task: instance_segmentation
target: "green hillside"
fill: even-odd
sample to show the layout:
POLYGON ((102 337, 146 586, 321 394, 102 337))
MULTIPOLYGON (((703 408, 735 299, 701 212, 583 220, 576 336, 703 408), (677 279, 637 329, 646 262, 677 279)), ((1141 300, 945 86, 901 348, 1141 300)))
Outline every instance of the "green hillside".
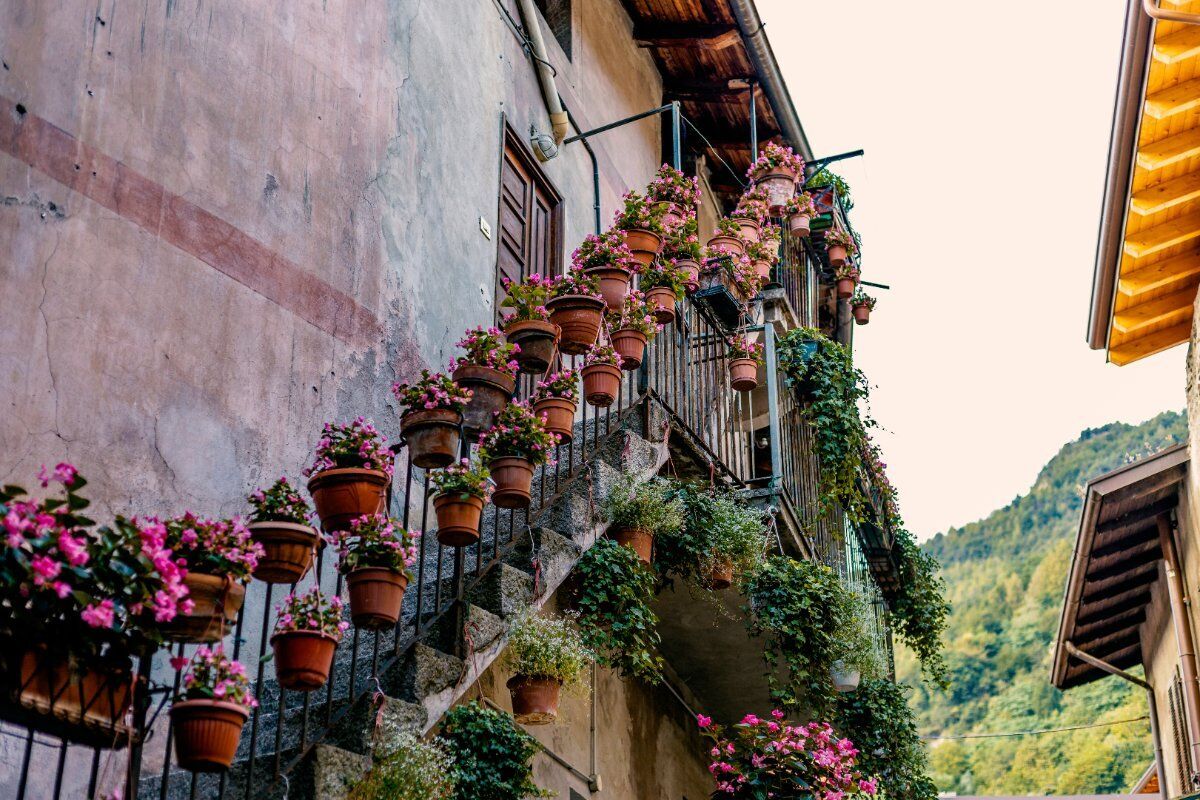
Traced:
MULTIPOLYGON (((897 654, 899 679, 915 687, 913 702, 923 736, 1039 729, 1135 718, 1146 714, 1144 696, 1114 677, 1062 693, 1048 685, 1049 659, 1086 480, 1186 438, 1186 416, 1168 411, 1139 425, 1116 423, 1085 431, 1065 447, 1042 469, 1030 491, 984 519, 934 537, 924 547, 942 562, 952 609, 945 649, 952 687, 944 692, 921 683, 919 663, 907 652, 897 654)), ((1147 722, 1039 736, 931 742, 931 769, 941 791, 974 794, 1059 794, 1117 792, 1127 789, 1151 762, 1147 722)))

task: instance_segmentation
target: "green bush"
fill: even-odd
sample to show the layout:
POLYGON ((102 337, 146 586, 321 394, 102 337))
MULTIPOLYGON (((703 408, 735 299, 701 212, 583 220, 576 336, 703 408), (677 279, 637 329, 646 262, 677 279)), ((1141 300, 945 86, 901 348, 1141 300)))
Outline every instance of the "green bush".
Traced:
POLYGON ((653 682, 659 681, 662 664, 656 651, 661 639, 656 629, 658 618, 649 606, 655 595, 655 574, 644 566, 632 550, 608 539, 600 539, 580 559, 573 572, 579 587, 575 600, 584 641, 602 664, 618 669, 624 676, 635 676, 653 682))
POLYGON ((926 773, 927 759, 925 748, 919 737, 906 696, 906 689, 886 679, 868 679, 862 681, 856 690, 839 696, 834 706, 833 725, 844 736, 852 741, 859 750, 858 767, 862 773, 878 779, 880 792, 890 800, 935 800, 938 789, 926 773))
POLYGON ((389 754, 375 763, 365 778, 352 789, 348 800, 452 800, 456 797, 454 779, 455 769, 454 760, 440 741, 425 742, 411 734, 402 734, 388 748, 389 754))
POLYGON ((452 708, 445 716, 438 739, 454 757, 451 773, 457 788, 453 800, 523 800, 528 797, 550 797, 532 782, 532 757, 540 750, 535 740, 517 727, 509 714, 486 707, 477 701, 452 708))

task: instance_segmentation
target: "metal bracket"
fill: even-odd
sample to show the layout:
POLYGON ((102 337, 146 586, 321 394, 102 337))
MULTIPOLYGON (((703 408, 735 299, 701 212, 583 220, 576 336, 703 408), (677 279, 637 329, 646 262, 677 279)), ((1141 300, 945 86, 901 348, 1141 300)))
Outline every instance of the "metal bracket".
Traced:
POLYGON ((1147 15, 1156 20, 1175 22, 1193 25, 1200 25, 1200 14, 1189 13, 1185 12, 1167 10, 1159 7, 1158 0, 1143 0, 1143 9, 1147 15))

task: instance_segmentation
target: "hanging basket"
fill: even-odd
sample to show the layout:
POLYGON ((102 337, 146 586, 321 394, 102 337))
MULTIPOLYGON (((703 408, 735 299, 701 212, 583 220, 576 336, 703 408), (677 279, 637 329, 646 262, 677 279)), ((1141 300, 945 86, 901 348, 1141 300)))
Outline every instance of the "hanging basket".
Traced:
POLYGON ((534 467, 530 460, 519 457, 503 457, 492 460, 488 465, 495 488, 492 498, 492 503, 500 508, 516 509, 527 508, 531 501, 531 490, 534 467))
POLYGON ((325 685, 329 677, 338 641, 336 637, 320 631, 304 630, 292 630, 275 633, 270 640, 273 650, 276 675, 279 685, 288 690, 301 691, 313 691, 325 685))
POLYGON ((811 219, 808 215, 798 214, 788 217, 788 224, 790 233, 794 236, 799 237, 808 237, 811 232, 811 219))
POLYGON ((191 614, 178 614, 169 621, 158 624, 165 638, 179 641, 197 643, 211 643, 223 639, 236 621, 237 615, 243 604, 245 596, 245 586, 229 577, 189 571, 184 577, 184 582, 188 589, 188 597, 194 603, 191 614))
POLYGON ((558 707, 562 684, 558 679, 516 675, 508 680, 506 685, 510 690, 514 715, 516 722, 527 725, 542 725, 554 723, 558 716, 558 707))
POLYGON ((210 699, 194 699, 176 702, 170 709, 177 764, 183 769, 195 772, 223 772, 230 767, 236 754, 242 729, 249 715, 248 710, 240 704, 210 699))
POLYGON ((401 417, 400 429, 413 465, 422 469, 443 468, 457 460, 460 446, 460 432, 464 415, 449 408, 411 410, 401 417))
POLYGON ((730 360, 729 366, 731 387, 736 391, 743 392, 754 390, 758 386, 757 371, 757 361, 752 358, 739 358, 730 360))
POLYGON ((484 498, 469 494, 438 494, 433 501, 438 526, 437 535, 438 542, 448 546, 459 547, 469 546, 479 540, 484 498))
POLYGON ((735 256, 739 256, 744 255, 745 251, 744 243, 740 239, 730 236, 719 235, 713 237, 708 240, 707 245, 710 250, 717 247, 723 247, 735 256))
POLYGON ((279 521, 252 522, 248 526, 252 539, 263 547, 263 556, 259 558, 253 576, 257 580, 274 584, 293 584, 303 578, 310 568, 316 551, 321 541, 317 531, 310 526, 296 523, 279 521))
POLYGON ((547 301, 547 308, 550 312, 552 322, 560 328, 561 332, 559 350, 566 355, 581 355, 594 345, 598 337, 606 304, 602 299, 584 295, 565 295, 547 301))
POLYGON ((384 509, 389 477, 384 471, 353 467, 355 468, 334 468, 315 473, 307 485, 325 532, 349 531, 351 521, 359 517, 378 513, 384 509))
POLYGON ((507 342, 518 346, 520 350, 514 357, 522 373, 531 374, 544 374, 553 362, 557 349, 560 332, 558 325, 542 320, 521 320, 508 323, 504 328, 504 334, 507 342))
POLYGON ((768 203, 771 213, 777 215, 794 196, 796 184, 796 173, 787 169, 775 168, 756 179, 755 184, 765 189, 768 196, 768 203))
POLYGON ((865 304, 852 306, 852 311, 856 325, 865 325, 869 323, 869 321, 871 310, 870 306, 865 304))
POLYGON ((350 572, 347 576, 352 621, 357 627, 369 630, 383 630, 393 627, 399 619, 408 579, 405 573, 382 567, 363 567, 350 572))
POLYGON ((463 415, 463 427, 468 434, 477 435, 492 426, 494 416, 510 402, 516 389, 516 381, 513 376, 489 367, 471 364, 465 364, 458 367, 452 376, 456 384, 472 392, 472 396, 463 415))

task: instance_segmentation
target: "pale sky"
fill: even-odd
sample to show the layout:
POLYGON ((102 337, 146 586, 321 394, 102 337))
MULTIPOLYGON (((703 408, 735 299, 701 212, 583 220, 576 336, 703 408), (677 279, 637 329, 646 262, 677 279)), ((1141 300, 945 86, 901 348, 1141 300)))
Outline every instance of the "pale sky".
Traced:
POLYGON ((1015 0, 986 7, 866 0, 850 3, 759 0, 757 4, 816 156, 864 148, 866 157, 839 164, 856 200, 852 220, 862 235, 864 279, 886 284, 870 324, 856 331, 857 360, 873 384, 873 415, 889 431, 879 436, 910 529, 921 538, 982 517, 1028 489, 1043 463, 1081 430, 1114 421, 1139 422, 1159 412, 1184 408, 1184 345, 1121 369, 1109 364, 1084 339, 1126 0, 1091 0, 1087 4, 1015 0))

